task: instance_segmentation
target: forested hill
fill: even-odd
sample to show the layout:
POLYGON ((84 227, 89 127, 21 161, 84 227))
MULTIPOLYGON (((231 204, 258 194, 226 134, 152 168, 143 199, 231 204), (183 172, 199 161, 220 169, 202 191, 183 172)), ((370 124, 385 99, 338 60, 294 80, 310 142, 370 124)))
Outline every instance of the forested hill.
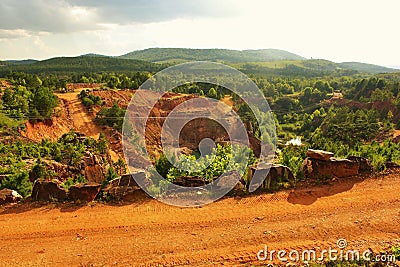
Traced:
POLYGON ((375 73, 382 73, 395 72, 399 72, 400 70, 396 69, 389 68, 377 65, 371 64, 362 63, 358 62, 345 62, 341 63, 337 63, 340 68, 351 70, 356 70, 360 72, 375 73))
POLYGON ((89 54, 76 57, 59 57, 41 61, 31 60, 8 60, 0 62, 0 77, 4 77, 11 72, 21 72, 37 74, 60 74, 83 73, 113 72, 118 73, 135 72, 139 71, 156 72, 162 69, 175 64, 191 61, 211 61, 224 63, 236 68, 248 74, 253 74, 263 76, 273 75, 286 76, 322 77, 328 75, 352 75, 358 73, 369 73, 374 74, 381 73, 400 72, 400 70, 393 69, 375 65, 355 62, 336 63, 331 61, 320 59, 306 59, 300 56, 286 51, 274 49, 254 50, 246 50, 242 51, 221 49, 194 49, 172 48, 153 48, 144 50, 136 51, 117 57, 110 57, 105 55, 89 54))
POLYGON ((237 51, 239 50, 215 49, 198 49, 176 48, 152 48, 138 51, 134 51, 120 57, 121 58, 144 60, 154 62, 172 62, 195 61, 215 61, 228 63, 251 62, 264 62, 269 61, 292 60, 302 60, 306 58, 286 51, 275 49, 249 50, 237 51))
POLYGON ((21 72, 38 74, 51 73, 74 73, 78 72, 83 73, 85 72, 90 73, 105 72, 109 71, 114 72, 129 72, 144 71, 155 72, 161 70, 164 66, 163 65, 145 61, 129 59, 125 59, 102 56, 81 56, 77 57, 59 57, 27 64, 15 64, 4 62, 2 62, 0 69, 0 75, 4 77, 6 75, 10 72, 21 72))

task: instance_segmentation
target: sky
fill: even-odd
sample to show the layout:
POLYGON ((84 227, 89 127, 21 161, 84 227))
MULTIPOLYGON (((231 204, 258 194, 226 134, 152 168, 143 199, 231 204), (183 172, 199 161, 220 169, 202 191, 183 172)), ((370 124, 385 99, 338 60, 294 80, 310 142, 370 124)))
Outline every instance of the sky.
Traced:
POLYGON ((9 59, 43 59, 59 56, 74 56, 91 53, 115 56, 138 50, 153 47, 218 48, 243 50, 273 48, 285 50, 309 58, 321 58, 339 62, 356 61, 387 66, 400 66, 399 20, 400 0, 361 1, 355 0, 173 0, 0 0, 0 60, 9 59))

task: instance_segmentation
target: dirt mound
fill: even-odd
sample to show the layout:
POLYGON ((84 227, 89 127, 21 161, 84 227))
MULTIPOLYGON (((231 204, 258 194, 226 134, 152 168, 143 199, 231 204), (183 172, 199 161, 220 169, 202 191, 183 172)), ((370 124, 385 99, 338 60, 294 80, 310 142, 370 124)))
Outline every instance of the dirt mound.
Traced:
POLYGON ((400 213, 398 193, 400 189, 400 175, 396 173, 365 180, 354 179, 339 181, 331 185, 300 189, 272 194, 264 194, 241 198, 227 198, 207 206, 196 208, 181 208, 168 206, 148 198, 142 198, 133 204, 116 206, 99 204, 95 205, 79 206, 69 204, 49 205, 30 204, 18 205, 0 210, 0 236, 2 264, 6 266, 176 266, 187 266, 254 265, 261 266, 269 263, 257 261, 257 252, 267 245, 270 251, 289 250, 295 249, 300 251, 314 249, 320 252, 325 249, 337 249, 336 241, 341 238, 347 239, 348 248, 363 251, 369 248, 378 253, 389 246, 400 244, 400 213))
POLYGON ((36 142, 39 142, 44 139, 48 139, 54 141, 56 140, 64 134, 69 132, 73 128, 73 119, 69 115, 68 108, 69 102, 60 98, 59 104, 55 111, 55 116, 51 119, 43 121, 31 120, 26 123, 25 129, 20 131, 20 134, 25 137, 36 142))

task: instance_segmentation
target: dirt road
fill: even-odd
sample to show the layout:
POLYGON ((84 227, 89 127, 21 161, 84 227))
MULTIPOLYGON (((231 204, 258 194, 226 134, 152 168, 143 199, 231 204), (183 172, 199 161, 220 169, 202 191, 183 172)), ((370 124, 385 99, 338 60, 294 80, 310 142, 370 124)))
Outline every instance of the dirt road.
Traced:
POLYGON ((71 204, 49 205, 28 204, 4 208, 0 216, 0 266, 169 266, 173 265, 202 266, 265 264, 257 261, 256 253, 266 245, 272 250, 287 249, 327 249, 331 246, 336 249, 336 241, 340 238, 346 238, 349 248, 358 249, 372 248, 377 251, 390 245, 400 244, 400 174, 392 174, 385 177, 371 178, 364 181, 357 178, 319 187, 239 198, 228 198, 200 208, 179 208, 168 206, 148 198, 125 205, 92 204, 78 207, 71 204))
POLYGON ((93 138, 98 139, 101 131, 100 127, 96 126, 93 122, 94 118, 90 117, 85 107, 82 103, 78 97, 79 91, 74 92, 66 93, 55 94, 60 98, 68 101, 66 106, 69 113, 70 118, 72 119, 73 125, 70 125, 77 131, 83 133, 88 136, 93 138))

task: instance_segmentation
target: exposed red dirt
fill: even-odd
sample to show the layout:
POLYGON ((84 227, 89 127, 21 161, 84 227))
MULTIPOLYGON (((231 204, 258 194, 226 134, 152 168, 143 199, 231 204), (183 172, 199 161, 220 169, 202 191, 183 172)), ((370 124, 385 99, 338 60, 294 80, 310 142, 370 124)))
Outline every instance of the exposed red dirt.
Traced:
POLYGON ((5 80, 0 80, 0 88, 8 88, 12 87, 12 85, 9 81, 5 80))
POLYGON ((69 83, 71 84, 67 84, 66 89, 71 90, 87 89, 97 89, 102 87, 102 84, 90 83, 69 83))
POLYGON ((239 198, 228 198, 200 208, 180 208, 169 206, 145 197, 140 197, 132 204, 114 206, 101 204, 95 204, 78 207, 71 204, 50 205, 26 204, 3 208, 0 218, 0 257, 4 266, 173 266, 205 266, 267 264, 257 260, 256 253, 267 245, 270 250, 291 249, 303 250, 308 249, 322 250, 331 247, 335 249, 337 239, 346 238, 349 249, 363 249, 372 248, 375 252, 400 242, 400 201, 398 193, 400 189, 400 176, 397 172, 384 176, 370 178, 364 181, 359 178, 340 180, 331 185, 239 198))

